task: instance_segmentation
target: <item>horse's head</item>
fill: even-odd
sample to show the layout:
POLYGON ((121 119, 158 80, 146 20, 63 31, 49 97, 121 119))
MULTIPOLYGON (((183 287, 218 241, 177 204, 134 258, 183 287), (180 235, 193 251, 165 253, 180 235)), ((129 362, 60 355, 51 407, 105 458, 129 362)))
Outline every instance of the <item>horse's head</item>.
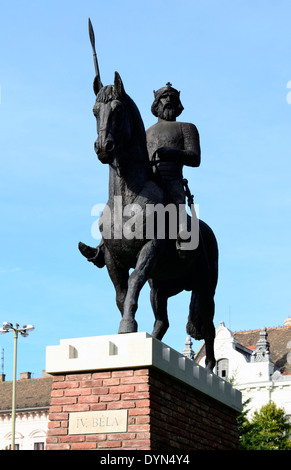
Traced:
POLYGON ((95 150, 101 162, 109 164, 113 162, 118 152, 130 138, 131 134, 132 126, 130 115, 127 111, 128 96, 125 92, 122 81, 118 73, 115 71, 115 76, 114 85, 105 86, 98 91, 93 111, 97 121, 97 129, 98 137, 95 143, 95 150))

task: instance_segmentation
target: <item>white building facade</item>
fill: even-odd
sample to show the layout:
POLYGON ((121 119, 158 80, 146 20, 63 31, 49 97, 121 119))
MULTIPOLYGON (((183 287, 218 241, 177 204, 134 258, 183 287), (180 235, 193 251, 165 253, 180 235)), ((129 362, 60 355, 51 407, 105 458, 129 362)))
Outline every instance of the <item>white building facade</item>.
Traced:
MULTIPOLYGON (((259 338, 255 346, 247 347, 239 344, 234 334, 221 322, 219 327, 216 331, 214 347, 217 364, 215 371, 218 375, 231 382, 234 387, 242 392, 243 402, 250 399, 247 408, 249 411, 248 416, 250 417, 255 410, 259 411, 261 407, 271 401, 279 407, 284 409, 291 422, 291 376, 289 371, 282 373, 275 365, 271 358, 270 349, 270 344, 268 340, 268 330, 263 327, 259 333, 259 338)), ((286 342, 286 359, 291 365, 291 355, 288 351, 288 346, 291 350, 291 336, 289 341, 286 342)), ((202 357, 198 364, 205 366, 205 357, 202 357)), ((291 328, 288 324, 289 328, 286 332, 291 335, 291 328)))
MULTIPOLYGON (((39 410, 24 411, 22 412, 18 411, 16 417, 15 448, 18 450, 45 450, 45 446, 48 424, 48 409, 43 410, 39 409, 39 410)), ((0 450, 11 449, 11 430, 12 426, 11 419, 11 412, 10 412, 0 414, 0 450)))

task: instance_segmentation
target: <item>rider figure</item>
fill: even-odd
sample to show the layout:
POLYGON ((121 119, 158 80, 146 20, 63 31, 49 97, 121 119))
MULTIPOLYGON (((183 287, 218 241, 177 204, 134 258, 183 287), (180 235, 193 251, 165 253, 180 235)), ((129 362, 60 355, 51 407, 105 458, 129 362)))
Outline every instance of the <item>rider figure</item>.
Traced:
POLYGON ((180 100, 180 92, 173 88, 169 82, 166 86, 154 92, 154 101, 152 105, 151 110, 154 116, 158 117, 158 122, 152 126, 146 131, 148 152, 150 160, 154 165, 154 172, 161 176, 166 193, 166 203, 170 202, 177 205, 185 203, 185 194, 182 171, 184 165, 197 168, 200 164, 200 150, 199 135, 197 129, 193 124, 181 122, 177 122, 176 119, 183 111, 183 107, 180 100))
MULTIPOLYGON (((199 135, 196 126, 192 124, 183 122, 177 122, 176 119, 183 111, 183 107, 180 100, 180 92, 173 88, 171 84, 167 82, 166 86, 154 92, 154 101, 151 108, 152 113, 158 118, 158 122, 152 126, 146 131, 148 152, 150 160, 153 165, 154 172, 158 174, 162 181, 162 185, 165 192, 165 204, 174 203, 178 209, 180 205, 185 205, 185 193, 182 170, 184 165, 197 168, 200 164, 200 148, 199 135)), ((187 232, 187 228, 180 224, 178 237, 183 231, 187 232)))
MULTIPOLYGON (((184 165, 197 168, 200 164, 200 146, 198 130, 195 125, 189 123, 177 122, 176 119, 183 111, 183 107, 180 100, 180 92, 173 88, 171 84, 167 82, 166 86, 154 92, 154 101, 152 105, 151 110, 154 116, 158 117, 158 122, 152 126, 146 131, 147 143, 149 158, 153 165, 153 170, 156 175, 161 178, 163 188, 165 192, 165 204, 174 203, 177 207, 182 204, 185 204, 185 193, 182 170, 184 165)), ((92 248, 83 244, 79 246, 81 253, 97 266, 102 268, 105 264, 103 249, 103 239, 98 248, 92 248)))

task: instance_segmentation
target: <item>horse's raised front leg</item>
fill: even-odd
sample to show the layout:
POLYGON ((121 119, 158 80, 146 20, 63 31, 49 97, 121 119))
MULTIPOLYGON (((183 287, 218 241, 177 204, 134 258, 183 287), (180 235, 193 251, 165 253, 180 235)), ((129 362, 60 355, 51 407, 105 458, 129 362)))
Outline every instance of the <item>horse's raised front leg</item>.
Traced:
POLYGON ((141 250, 134 270, 130 276, 128 282, 128 288, 124 304, 124 312, 123 317, 120 323, 119 333, 131 333, 137 331, 137 323, 135 319, 135 315, 138 305, 138 300, 141 289, 150 277, 152 271, 156 263, 161 247, 161 240, 156 240, 154 239, 147 243, 141 250))

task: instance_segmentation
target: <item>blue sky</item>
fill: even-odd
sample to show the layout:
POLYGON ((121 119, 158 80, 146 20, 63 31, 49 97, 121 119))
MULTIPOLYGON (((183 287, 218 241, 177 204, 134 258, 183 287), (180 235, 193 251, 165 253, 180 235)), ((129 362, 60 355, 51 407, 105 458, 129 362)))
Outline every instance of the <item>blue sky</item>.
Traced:
MULTIPOLYGON (((93 147, 96 136, 96 124, 92 113, 94 69, 87 25, 90 16, 94 27, 103 84, 112 84, 115 69, 120 73, 127 91, 140 109, 146 129, 156 121, 150 110, 155 90, 169 81, 180 90, 184 111, 179 119, 196 124, 201 138, 202 162, 198 169, 184 169, 202 218, 212 227, 218 239, 220 253, 219 282, 217 287, 215 325, 222 321, 234 331, 282 325, 284 318, 291 314, 291 248, 290 193, 291 105, 288 83, 291 79, 290 1, 261 0, 182 0, 178 3, 172 0, 112 0, 108 2, 85 0, 81 2, 55 1, 13 1, 2 3, 0 21, 0 81, 1 93, 0 116, 0 182, 0 320, 20 324, 33 323, 36 328, 27 339, 19 338, 18 371, 30 371, 38 378, 45 367, 45 347, 59 343, 59 339, 117 333, 120 315, 116 307, 114 290, 105 269, 99 270, 85 261, 76 249, 79 240, 91 245, 98 244, 91 235, 93 205, 107 202, 108 169, 97 160, 93 147)), ((170 328, 163 339, 165 343, 180 351, 184 346, 189 294, 184 293, 169 301, 170 328)), ((142 292, 136 317, 140 331, 151 332, 154 320, 149 301, 149 291, 146 286, 142 292)), ((8 380, 12 378, 12 355, 13 339, 11 334, 0 337, 0 346, 4 351, 4 370, 8 380)), ((193 347, 196 352, 201 343, 194 342, 193 347)))

